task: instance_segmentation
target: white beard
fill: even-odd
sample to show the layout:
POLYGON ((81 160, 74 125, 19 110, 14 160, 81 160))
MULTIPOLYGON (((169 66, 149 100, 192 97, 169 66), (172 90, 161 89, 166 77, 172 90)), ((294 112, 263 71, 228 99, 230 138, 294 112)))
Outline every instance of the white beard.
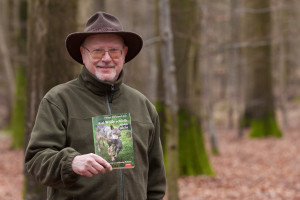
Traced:
POLYGON ((115 81, 116 74, 116 70, 113 70, 113 72, 108 74, 103 74, 97 71, 96 72, 96 77, 100 80, 102 81, 113 82, 115 81))

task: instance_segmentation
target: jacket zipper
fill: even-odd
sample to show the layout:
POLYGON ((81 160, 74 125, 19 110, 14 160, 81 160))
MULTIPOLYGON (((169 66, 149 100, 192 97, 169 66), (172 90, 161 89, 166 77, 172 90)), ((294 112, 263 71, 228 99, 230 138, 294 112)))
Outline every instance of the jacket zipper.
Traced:
POLYGON ((111 85, 111 90, 109 96, 109 103, 112 103, 113 99, 114 91, 114 84, 111 85))
MULTIPOLYGON (((110 105, 111 102, 112 104, 114 92, 114 84, 111 85, 111 90, 109 94, 107 94, 106 103, 107 101, 108 111, 111 116, 112 113, 110 105)), ((121 190, 120 188, 121 200, 125 199, 124 198, 124 192, 123 177, 123 172, 121 168, 120 170, 120 174, 121 190)))

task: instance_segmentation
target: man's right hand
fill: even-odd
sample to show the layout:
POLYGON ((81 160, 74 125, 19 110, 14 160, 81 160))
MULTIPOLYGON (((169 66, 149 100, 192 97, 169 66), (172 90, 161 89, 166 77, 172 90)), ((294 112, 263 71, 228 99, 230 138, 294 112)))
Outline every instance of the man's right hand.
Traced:
POLYGON ((75 173, 81 175, 85 176, 90 177, 99 173, 103 174, 107 171, 106 170, 112 171, 112 166, 105 160, 101 157, 95 154, 91 153, 89 154, 79 155, 75 157, 74 158, 72 162, 72 168, 75 173))

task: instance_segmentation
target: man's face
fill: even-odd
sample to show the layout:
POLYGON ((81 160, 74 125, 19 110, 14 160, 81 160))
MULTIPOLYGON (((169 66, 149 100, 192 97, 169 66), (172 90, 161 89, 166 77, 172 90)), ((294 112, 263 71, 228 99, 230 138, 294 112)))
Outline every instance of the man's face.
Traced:
POLYGON ((114 34, 97 34, 99 35, 94 35, 87 37, 80 49, 83 61, 87 69, 93 74, 100 80, 110 82, 112 83, 116 81, 120 73, 123 68, 124 60, 125 62, 125 57, 127 53, 128 47, 124 45, 123 39, 119 36, 114 34), (93 58, 92 54, 99 54, 99 52, 105 50, 105 52, 102 58, 93 58), (119 51, 118 57, 112 58, 114 53, 109 54, 108 50, 112 51, 119 51))

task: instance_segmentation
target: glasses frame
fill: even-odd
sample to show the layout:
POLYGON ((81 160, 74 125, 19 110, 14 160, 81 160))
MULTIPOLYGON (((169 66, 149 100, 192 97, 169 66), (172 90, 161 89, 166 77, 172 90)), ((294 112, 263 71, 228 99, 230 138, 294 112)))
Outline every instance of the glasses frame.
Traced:
POLYGON ((84 49, 88 51, 91 57, 91 58, 100 60, 104 57, 106 52, 108 52, 109 55, 111 59, 118 59, 122 56, 123 52, 123 50, 124 46, 122 49, 113 48, 106 50, 101 48, 95 49, 91 51, 86 47, 82 45, 81 45, 84 49), (93 52, 97 51, 98 50, 104 50, 104 53, 101 58, 96 58, 94 55, 93 57, 93 52), (120 51, 120 56, 118 58, 114 58, 111 54, 110 50, 111 51, 112 50, 116 50, 120 51))

